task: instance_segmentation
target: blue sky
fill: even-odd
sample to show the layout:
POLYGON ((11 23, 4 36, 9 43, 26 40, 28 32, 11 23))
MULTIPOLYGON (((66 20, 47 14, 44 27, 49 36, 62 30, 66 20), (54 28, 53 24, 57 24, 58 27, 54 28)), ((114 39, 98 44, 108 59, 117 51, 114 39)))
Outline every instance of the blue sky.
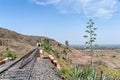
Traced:
POLYGON ((42 36, 44 36, 52 38, 64 44, 65 40, 68 40, 70 44, 84 44, 84 43, 86 39, 82 38, 85 33, 86 28, 88 20, 92 18, 95 23, 95 25, 93 25, 99 29, 96 31, 97 35, 97 39, 96 43, 101 44, 120 44, 120 1, 118 0, 0 0, 0 27, 6 28, 24 34, 42 36))

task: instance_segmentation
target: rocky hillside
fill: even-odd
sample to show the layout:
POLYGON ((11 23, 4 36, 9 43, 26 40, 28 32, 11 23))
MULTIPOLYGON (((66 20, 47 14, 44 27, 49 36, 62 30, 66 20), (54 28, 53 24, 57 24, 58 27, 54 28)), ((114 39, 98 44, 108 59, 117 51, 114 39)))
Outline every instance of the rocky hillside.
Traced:
MULTIPOLYGON (((42 47, 45 51, 46 54, 51 54, 57 58, 59 60, 60 64, 67 64, 65 65, 69 64, 64 61, 68 61, 74 64, 85 65, 90 65, 90 63, 91 57, 86 55, 86 51, 80 51, 70 47, 68 47, 58 42, 53 39, 47 38, 49 37, 37 36, 33 36, 20 34, 16 32, 6 29, 2 28, 0 28, 0 53, 1 55, 5 53, 8 49, 9 50, 13 52, 18 56, 16 57, 20 57, 22 56, 33 49, 34 48, 36 47, 37 42, 38 42, 42 43, 42 47)), ((112 52, 113 50, 112 51, 102 52, 98 50, 95 54, 93 59, 94 63, 98 65, 101 64, 105 64, 103 65, 108 66, 114 68, 120 69, 119 60, 120 59, 119 55, 117 55, 115 51, 113 52, 115 53, 111 53, 111 55, 108 55, 109 52, 112 52), (98 56, 100 55, 106 55, 108 56, 98 56), (117 57, 114 57, 115 55, 117 57), (112 57, 110 56, 114 56, 112 57), (116 59, 117 58, 119 59, 116 59)))
POLYGON ((66 46, 58 42, 53 39, 47 38, 48 37, 38 36, 31 36, 20 34, 16 32, 6 29, 2 28, 0 28, 0 42, 1 40, 0 44, 1 42, 0 47, 0 54, 2 54, 6 52, 6 49, 10 49, 9 50, 14 52, 15 54, 19 55, 19 57, 23 56, 24 54, 28 52, 34 48, 35 48, 37 42, 40 42, 45 46, 43 47, 47 53, 52 54, 56 57, 59 58, 63 59, 64 60, 68 60, 73 63, 88 64, 90 59, 90 57, 88 56, 86 56, 81 52, 77 50, 66 46))

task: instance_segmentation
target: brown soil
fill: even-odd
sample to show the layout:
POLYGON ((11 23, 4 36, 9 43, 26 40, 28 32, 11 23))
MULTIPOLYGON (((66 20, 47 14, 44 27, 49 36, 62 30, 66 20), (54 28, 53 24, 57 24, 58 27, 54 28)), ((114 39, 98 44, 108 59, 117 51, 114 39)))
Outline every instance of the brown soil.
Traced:
MULTIPOLYGON (((120 69, 120 49, 118 49, 112 50, 108 49, 106 50, 95 50, 93 54, 94 54, 94 59, 97 59, 95 60, 94 61, 95 65, 98 64, 96 65, 101 65, 102 64, 108 67, 113 68, 120 69)), ((89 53, 89 51, 81 50, 81 52, 85 53, 87 56, 89 53)))

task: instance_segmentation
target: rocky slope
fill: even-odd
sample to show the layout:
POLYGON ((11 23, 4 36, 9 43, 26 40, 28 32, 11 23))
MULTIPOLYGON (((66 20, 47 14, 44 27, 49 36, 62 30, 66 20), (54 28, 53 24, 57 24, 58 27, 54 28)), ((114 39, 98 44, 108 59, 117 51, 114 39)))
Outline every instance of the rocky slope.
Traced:
MULTIPOLYGON (((86 52, 84 51, 80 51, 70 47, 68 47, 58 42, 53 39, 48 38, 43 36, 33 36, 20 34, 16 32, 6 29, 2 28, 0 28, 0 54, 4 54, 7 50, 6 50, 7 48, 11 51, 18 55, 18 57, 20 57, 24 55, 26 53, 30 51, 34 48, 35 48, 37 42, 39 42, 48 46, 44 46, 46 47, 46 52, 48 52, 48 53, 53 55, 58 58, 58 57, 62 60, 60 64, 64 64, 65 59, 66 60, 74 64, 85 65, 90 65, 90 63, 91 57, 86 55, 86 52)), ((120 69, 120 66, 115 64, 119 64, 119 61, 118 60, 120 59, 118 55, 116 53, 115 51, 115 54, 113 53, 109 56, 105 56, 107 57, 105 59, 103 55, 101 58, 101 54, 108 55, 109 51, 108 51, 104 53, 101 52, 101 50, 99 51, 97 51, 93 59, 94 59, 94 63, 97 64, 103 64, 108 66, 114 68, 120 69), (114 55, 116 55, 118 57, 114 58, 112 58, 110 57, 114 55), (100 55, 99 57, 95 57, 98 55, 100 55), (114 60, 114 64, 112 63, 114 60)))
POLYGON ((57 55, 61 58, 63 58, 67 59, 73 63, 75 63, 88 64, 88 63, 90 59, 90 57, 85 55, 81 52, 75 49, 68 47, 67 47, 64 45, 58 42, 53 39, 47 38, 48 37, 38 36, 31 36, 20 34, 16 32, 8 30, 9 29, 0 28, 0 40, 2 40, 2 45, 0 47, 0 52, 1 54, 6 52, 6 49, 8 46, 9 50, 10 50, 17 54, 22 56, 23 55, 34 48, 35 47, 37 42, 42 42, 40 43, 45 44, 46 40, 49 40, 49 43, 51 48, 50 53, 55 54, 53 55, 57 55))

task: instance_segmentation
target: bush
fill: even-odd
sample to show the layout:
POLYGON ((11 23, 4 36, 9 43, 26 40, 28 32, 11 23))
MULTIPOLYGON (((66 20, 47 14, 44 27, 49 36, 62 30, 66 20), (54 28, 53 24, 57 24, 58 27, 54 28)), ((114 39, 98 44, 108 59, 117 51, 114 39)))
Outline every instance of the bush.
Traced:
POLYGON ((62 67, 61 71, 64 75, 65 74, 67 73, 67 69, 63 68, 62 67))
POLYGON ((63 52, 66 56, 67 54, 67 50, 65 49, 64 48, 63 52))
POLYGON ((69 70, 65 69, 67 68, 62 68, 61 71, 64 75, 65 76, 65 80, 100 80, 101 76, 101 74, 103 75, 102 76, 103 80, 120 80, 120 71, 115 69, 111 69, 107 67, 100 65, 102 66, 97 67, 97 68, 83 67, 83 69, 80 69, 77 67, 76 66, 69 70), (103 73, 102 73, 99 72, 103 71, 103 73))
POLYGON ((84 67, 81 71, 80 75, 80 79, 85 80, 97 80, 97 74, 95 69, 87 67, 84 67))
POLYGON ((56 70, 54 71, 55 75, 60 76, 61 74, 62 73, 58 70, 56 70))
POLYGON ((15 59, 16 57, 15 53, 14 55, 13 52, 9 51, 6 53, 5 53, 4 57, 12 57, 10 58, 15 59))
POLYGON ((0 47, 2 44, 2 40, 0 38, 0 47))
POLYGON ((50 40, 49 39, 45 39, 44 41, 44 45, 42 45, 45 51, 50 54, 50 50, 52 50, 51 43, 50 45, 50 40))
POLYGON ((120 80, 120 71, 116 69, 112 69, 104 66, 102 65, 98 67, 97 68, 97 72, 103 71, 103 74, 105 78, 104 80, 120 80))
POLYGON ((106 56, 104 54, 100 54, 100 56, 106 56))
POLYGON ((75 66, 75 68, 74 66, 71 70, 71 72, 69 72, 64 69, 62 70, 65 75, 65 79, 66 78, 65 80, 98 80, 97 78, 97 74, 95 69, 87 67, 82 68, 84 69, 79 69, 79 68, 75 66))
POLYGON ((4 57, 2 56, 0 56, 0 60, 4 59, 4 57))
POLYGON ((58 43, 58 47, 61 47, 61 45, 62 44, 58 43))
POLYGON ((72 80, 80 80, 80 73, 81 73, 79 69, 77 69, 79 68, 75 66, 72 70, 71 79, 72 80))
POLYGON ((115 55, 110 56, 113 58, 114 58, 117 56, 115 55))
POLYGON ((56 58, 60 58, 59 52, 57 51, 55 51, 55 54, 56 58))

